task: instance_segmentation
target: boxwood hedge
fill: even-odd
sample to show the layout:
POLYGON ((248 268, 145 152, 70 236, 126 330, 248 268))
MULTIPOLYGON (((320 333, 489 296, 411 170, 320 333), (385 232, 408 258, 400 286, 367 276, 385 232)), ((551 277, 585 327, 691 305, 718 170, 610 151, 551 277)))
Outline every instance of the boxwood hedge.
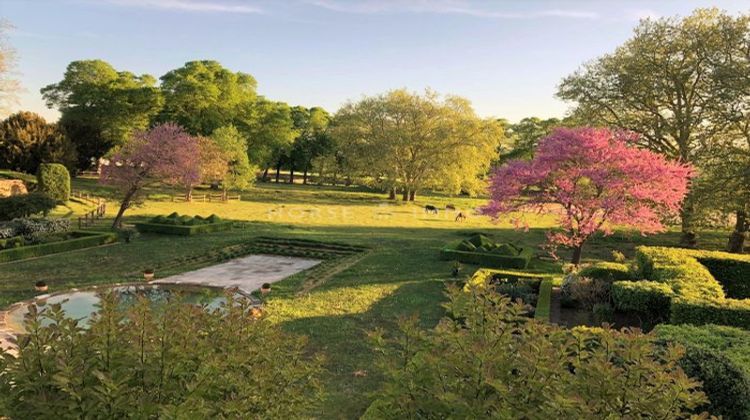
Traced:
POLYGON ((150 223, 134 223, 139 232, 146 233, 146 232, 155 233, 187 236, 197 234, 231 230, 233 222, 229 221, 221 222, 204 224, 190 225, 177 225, 150 223))
POLYGON ((97 246, 110 243, 116 242, 118 236, 114 233, 105 232, 75 231, 71 233, 75 238, 61 241, 29 246, 23 246, 0 251, 0 263, 4 262, 8 262, 58 253, 97 246))
POLYGON ((613 300, 617 308, 627 308, 646 313, 663 315, 668 313, 670 322, 679 323, 706 324, 710 323, 735 326, 750 330, 750 299, 744 299, 750 286, 750 256, 720 252, 658 247, 639 247, 636 251, 636 275, 649 281, 617 282, 613 284, 613 300))
POLYGON ((490 239, 483 235, 474 235, 468 239, 456 241, 449 243, 441 250, 440 255, 443 260, 453 260, 461 262, 479 265, 483 267, 499 268, 526 269, 533 255, 533 250, 526 248, 520 248, 510 244, 501 244, 495 243, 490 239))
POLYGON ((71 184, 69 172, 64 165, 56 163, 44 163, 39 166, 37 177, 37 181, 39 190, 59 202, 64 202, 69 201, 71 189, 71 184))

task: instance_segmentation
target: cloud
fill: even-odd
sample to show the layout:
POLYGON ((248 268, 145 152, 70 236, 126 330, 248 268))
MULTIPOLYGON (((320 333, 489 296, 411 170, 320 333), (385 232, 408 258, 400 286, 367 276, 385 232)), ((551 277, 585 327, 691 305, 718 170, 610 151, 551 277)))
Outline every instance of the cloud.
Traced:
POLYGON ((241 13, 245 14, 258 13, 263 13, 260 8, 244 3, 220 1, 203 0, 199 1, 189 0, 106 0, 108 3, 120 6, 165 10, 191 12, 220 13, 241 13))
POLYGON ((575 10, 549 9, 513 12, 492 10, 477 7, 469 2, 460 0, 361 0, 357 1, 349 0, 304 0, 305 3, 335 12, 358 14, 414 13, 447 14, 470 16, 480 18, 509 19, 530 19, 550 17, 556 17, 578 19, 596 19, 600 17, 598 13, 589 11, 575 10))

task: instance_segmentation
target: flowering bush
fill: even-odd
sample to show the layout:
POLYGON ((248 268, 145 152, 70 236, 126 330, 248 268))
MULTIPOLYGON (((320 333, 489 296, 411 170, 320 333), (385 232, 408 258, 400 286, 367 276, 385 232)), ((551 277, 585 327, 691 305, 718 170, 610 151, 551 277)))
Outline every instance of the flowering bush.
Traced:
POLYGON ((22 236, 27 241, 33 243, 38 242, 42 238, 49 235, 69 232, 71 229, 71 223, 69 219, 57 218, 19 218, 5 224, 0 230, 0 238, 8 238, 18 236, 22 236))

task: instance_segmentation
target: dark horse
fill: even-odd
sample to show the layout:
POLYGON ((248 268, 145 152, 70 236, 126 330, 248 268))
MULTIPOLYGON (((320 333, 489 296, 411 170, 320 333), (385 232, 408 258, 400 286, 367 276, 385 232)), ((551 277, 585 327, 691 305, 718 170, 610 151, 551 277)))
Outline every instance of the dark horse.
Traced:
POLYGON ((455 221, 462 221, 466 220, 466 217, 463 212, 459 212, 456 216, 455 221))
POLYGON ((432 205, 426 205, 424 208, 426 213, 438 214, 438 208, 432 205))

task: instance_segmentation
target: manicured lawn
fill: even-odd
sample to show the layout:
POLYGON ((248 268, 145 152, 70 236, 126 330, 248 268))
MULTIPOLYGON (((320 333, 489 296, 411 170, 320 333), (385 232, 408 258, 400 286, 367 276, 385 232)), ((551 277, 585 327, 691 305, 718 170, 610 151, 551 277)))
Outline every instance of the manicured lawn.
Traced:
MULTIPOLYGON (((478 231, 490 234, 498 240, 536 248, 544 239, 544 229, 552 225, 551 218, 535 218, 529 232, 517 231, 507 222, 494 224, 484 217, 473 215, 464 223, 453 222, 454 214, 441 211, 437 216, 425 214, 422 208, 427 203, 443 208, 450 203, 465 211, 482 204, 484 200, 438 196, 419 197, 417 205, 385 201, 385 196, 356 189, 262 184, 243 195, 242 202, 218 203, 172 203, 168 191, 155 190, 145 205, 128 211, 126 222, 143 221, 151 217, 176 211, 182 214, 207 216, 214 213, 223 218, 244 221, 243 227, 231 231, 184 237, 146 234, 129 244, 120 244, 62 254, 0 266, 0 307, 33 296, 33 283, 44 279, 53 291, 89 284, 139 280, 144 268, 157 268, 157 277, 198 268, 195 264, 169 264, 177 258, 189 255, 198 255, 227 246, 246 242, 257 236, 295 237, 368 246, 373 249, 361 260, 307 293, 299 294, 306 275, 301 273, 276 284, 267 302, 269 316, 288 330, 310 336, 309 349, 326 355, 325 382, 327 393, 316 418, 357 418, 368 406, 381 378, 373 365, 374 355, 365 338, 367 332, 379 327, 392 330, 399 316, 417 313, 425 326, 433 326, 442 315, 443 282, 450 279, 451 261, 439 261, 439 251, 444 244, 478 231), (354 371, 367 371, 366 376, 354 375, 354 371)), ((635 246, 641 244, 676 244, 679 234, 672 232, 648 238, 621 233, 596 240, 585 249, 584 256, 591 260, 608 259, 614 248, 631 257, 635 246)), ((560 274, 560 263, 535 258, 528 269, 538 272, 560 274)), ((703 234, 701 247, 718 250, 724 245, 725 233, 703 234)), ((74 189, 91 191, 103 196, 108 192, 91 180, 75 180, 74 189)), ((463 274, 470 275, 476 267, 465 266, 463 274)), ((117 208, 111 202, 108 211, 111 218, 117 208)))

